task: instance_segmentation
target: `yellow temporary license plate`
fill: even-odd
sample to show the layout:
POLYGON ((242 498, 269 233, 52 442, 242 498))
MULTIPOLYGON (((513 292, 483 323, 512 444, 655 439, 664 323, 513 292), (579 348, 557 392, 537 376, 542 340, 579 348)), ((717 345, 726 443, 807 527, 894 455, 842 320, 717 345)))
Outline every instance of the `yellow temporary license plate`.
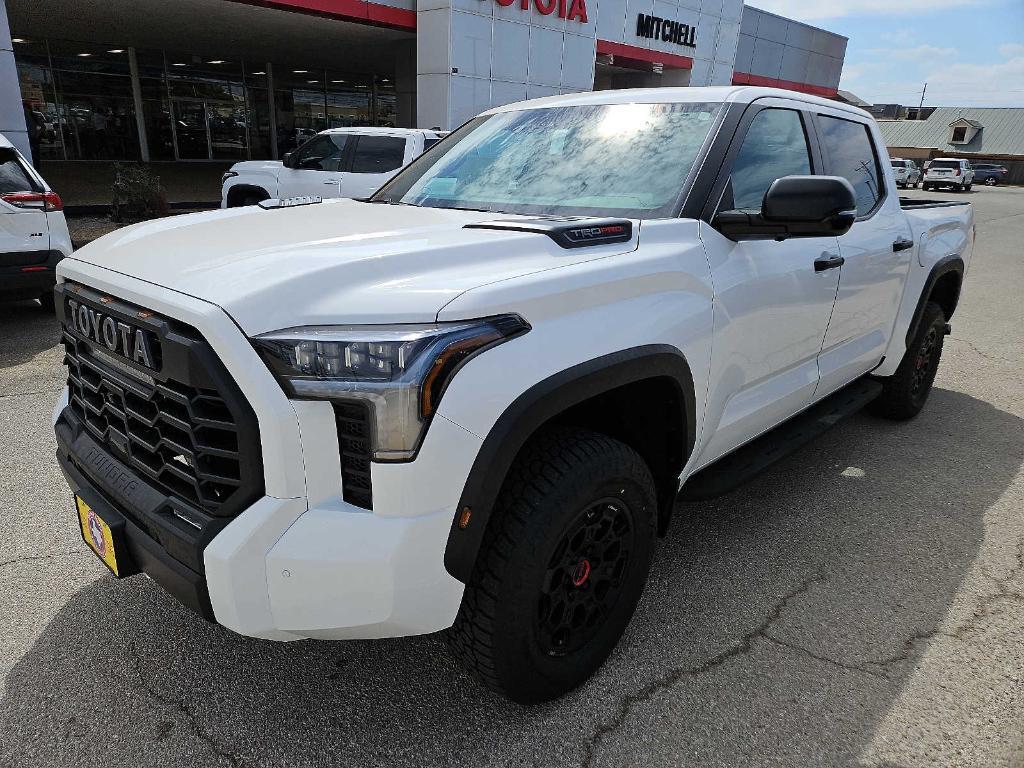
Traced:
POLYGON ((90 547, 110 569, 114 574, 118 576, 118 567, 112 533, 111 529, 87 503, 79 497, 75 496, 81 529, 84 540, 90 547))

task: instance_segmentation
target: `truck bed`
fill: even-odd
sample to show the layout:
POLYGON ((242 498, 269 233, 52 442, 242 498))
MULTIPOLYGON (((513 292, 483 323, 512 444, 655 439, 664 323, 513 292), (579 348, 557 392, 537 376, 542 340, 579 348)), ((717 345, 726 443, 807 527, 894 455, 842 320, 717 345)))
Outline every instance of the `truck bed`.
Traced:
POLYGON ((903 197, 899 197, 900 206, 905 210, 917 210, 929 208, 952 207, 966 205, 970 205, 969 201, 949 200, 933 200, 903 197))

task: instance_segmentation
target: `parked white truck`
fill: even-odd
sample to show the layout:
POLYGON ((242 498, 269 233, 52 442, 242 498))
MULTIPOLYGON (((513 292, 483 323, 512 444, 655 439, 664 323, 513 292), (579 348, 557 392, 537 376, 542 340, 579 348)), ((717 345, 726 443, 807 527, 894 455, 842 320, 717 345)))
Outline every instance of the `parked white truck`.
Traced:
POLYGON ((444 134, 439 131, 380 127, 331 128, 314 135, 292 152, 286 153, 282 161, 265 160, 245 161, 234 164, 222 177, 221 208, 248 206, 267 199, 303 196, 360 198, 370 195, 390 179, 403 167, 439 141, 444 134))
POLYGON ((864 405, 893 420, 914 417, 928 397, 971 253, 975 233, 969 204, 899 200, 885 145, 869 113, 788 90, 734 87, 609 91, 547 98, 497 108, 476 117, 366 200, 288 200, 143 224, 103 237, 61 262, 57 292, 69 370, 68 387, 54 411, 59 461, 73 490, 83 538, 119 578, 142 571, 198 613, 244 635, 278 640, 376 638, 449 630, 452 648, 488 685, 523 703, 552 699, 588 679, 615 647, 643 591, 658 533, 666 531, 677 494, 693 499, 723 493, 821 429, 864 405))

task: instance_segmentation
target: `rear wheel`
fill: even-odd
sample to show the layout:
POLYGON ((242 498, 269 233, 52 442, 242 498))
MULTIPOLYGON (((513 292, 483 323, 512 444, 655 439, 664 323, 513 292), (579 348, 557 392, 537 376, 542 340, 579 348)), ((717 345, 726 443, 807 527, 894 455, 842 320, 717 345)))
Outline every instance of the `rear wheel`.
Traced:
POLYGON ((970 192, 972 188, 973 184, 974 183, 969 183, 964 186, 965 191, 970 192))
POLYGON ((630 447, 606 436, 582 430, 558 429, 530 442, 517 459, 504 484, 449 640, 453 653, 489 687, 522 704, 537 703, 559 697, 584 682, 607 659, 630 620, 646 582, 654 546, 657 513, 654 482, 644 460, 630 447))
POLYGON ((996 186, 998 182, 997 178, 994 176, 989 176, 984 180, 985 186, 996 186))
POLYGON ((895 420, 905 420, 916 416, 923 407, 931 390, 937 371, 942 351, 945 334, 946 317, 941 307, 936 302, 928 302, 926 306, 915 336, 911 341, 901 362, 894 375, 883 380, 883 390, 879 397, 868 406, 869 410, 876 415, 895 420))
POLYGON ((925 191, 930 191, 932 186, 928 183, 926 182, 922 184, 922 189, 925 191))

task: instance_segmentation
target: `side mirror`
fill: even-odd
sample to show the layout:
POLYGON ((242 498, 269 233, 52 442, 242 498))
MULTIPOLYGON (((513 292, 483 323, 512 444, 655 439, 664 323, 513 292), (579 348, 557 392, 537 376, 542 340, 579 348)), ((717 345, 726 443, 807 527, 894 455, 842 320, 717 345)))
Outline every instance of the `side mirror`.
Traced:
POLYGON ((760 212, 751 210, 735 210, 719 212, 712 224, 727 237, 734 240, 770 238, 782 240, 794 237, 822 237, 843 235, 850 229, 857 217, 855 192, 846 178, 830 176, 787 176, 774 181, 765 194, 760 212))
POLYGON ((286 152, 283 156, 282 160, 284 167, 292 167, 291 159, 294 153, 292 152, 286 152))

